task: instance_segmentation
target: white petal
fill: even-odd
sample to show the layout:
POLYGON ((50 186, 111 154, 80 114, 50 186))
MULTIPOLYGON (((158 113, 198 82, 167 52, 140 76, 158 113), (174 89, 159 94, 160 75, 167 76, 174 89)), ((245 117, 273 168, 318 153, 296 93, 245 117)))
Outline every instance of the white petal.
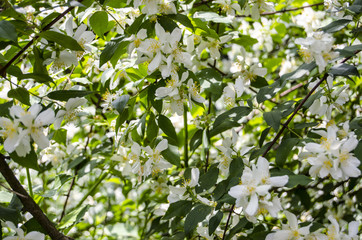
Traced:
POLYGON ((158 52, 154 58, 150 63, 148 66, 148 70, 151 72, 152 72, 159 67, 160 64, 162 59, 162 55, 161 52, 158 52))
POLYGON ((252 194, 254 195, 251 195, 249 203, 246 209, 245 208, 245 213, 252 216, 257 212, 259 204, 258 203, 259 200, 257 195, 256 194, 252 194))
POLYGON ((290 228, 294 230, 297 229, 298 229, 298 222, 296 216, 288 211, 284 211, 284 213, 286 216, 286 217, 288 220, 290 228))
POLYGON ((37 117, 34 122, 34 125, 39 127, 42 126, 48 125, 54 122, 55 118, 55 115, 53 110, 49 108, 49 109, 46 110, 40 113, 37 117))
POLYGON ((160 142, 159 142, 156 148, 156 150, 159 150, 157 151, 161 152, 168 148, 168 140, 166 139, 164 139, 160 142))
POLYGON ((286 175, 283 176, 273 177, 270 178, 270 184, 275 187, 280 187, 285 186, 288 182, 289 177, 286 175))
POLYGON ((43 130, 44 129, 40 128, 35 131, 32 131, 31 134, 32 137, 35 142, 36 142, 40 149, 43 149, 49 146, 49 139, 44 135, 43 130))

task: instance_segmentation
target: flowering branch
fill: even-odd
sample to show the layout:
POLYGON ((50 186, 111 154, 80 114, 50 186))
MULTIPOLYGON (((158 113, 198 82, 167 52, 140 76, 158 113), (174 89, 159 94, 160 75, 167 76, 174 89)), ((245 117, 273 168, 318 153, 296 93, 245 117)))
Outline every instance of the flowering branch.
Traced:
MULTIPOLYGON (((39 37, 39 35, 37 35, 32 39, 8 62, 5 66, 0 69, 0 76, 1 76, 5 77, 7 68, 11 66, 11 64, 23 54, 39 37)), ((40 33, 48 30, 57 22, 61 19, 69 12, 75 8, 75 7, 72 6, 67 9, 48 24, 40 31, 40 33)), ((82 2, 84 0, 78 0, 78 2, 82 2)))
POLYGON ((3 176, 12 189, 16 194, 22 203, 24 207, 28 212, 32 214, 32 215, 42 227, 53 240, 68 240, 73 239, 66 236, 59 232, 54 225, 43 212, 41 209, 29 195, 17 179, 7 163, 5 159, 7 158, 4 155, 0 154, 0 171, 3 176))

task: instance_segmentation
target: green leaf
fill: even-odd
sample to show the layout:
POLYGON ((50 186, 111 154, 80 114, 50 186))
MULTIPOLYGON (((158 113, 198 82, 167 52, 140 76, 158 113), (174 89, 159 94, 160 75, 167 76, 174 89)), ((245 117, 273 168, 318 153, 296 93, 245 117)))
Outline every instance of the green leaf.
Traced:
POLYGON ((222 78, 221 74, 214 69, 210 68, 206 68, 196 73, 196 80, 200 82, 201 87, 203 90, 207 95, 212 97, 212 100, 217 101, 215 100, 219 99, 222 94, 223 90, 222 85, 222 78))
POLYGON ((246 116, 250 113, 252 109, 248 107, 242 106, 238 107, 236 107, 229 110, 223 113, 216 118, 212 128, 210 132, 210 137, 214 136, 226 130, 230 129, 234 127, 240 126, 240 123, 238 122, 242 117, 246 116))
POLYGON ((0 40, 10 40, 14 42, 17 42, 17 33, 15 27, 10 22, 3 20, 1 21, 0 22, 0 40))
POLYGON ((207 172, 201 175, 199 179, 199 183, 200 185, 196 187, 196 192, 199 193, 209 189, 214 186, 215 186, 218 178, 219 173, 219 169, 215 166, 211 168, 207 171, 207 172))
POLYGON ((358 144, 354 150, 354 154, 360 161, 361 162, 360 167, 362 166, 362 139, 358 144))
POLYGON ((352 20, 344 19, 339 19, 333 22, 332 22, 326 26, 325 26, 320 29, 327 33, 331 33, 336 32, 346 27, 352 20))
POLYGON ((24 157, 19 157, 15 151, 9 154, 12 160, 19 164, 20 165, 27 168, 31 168, 35 170, 39 170, 37 158, 37 156, 33 148, 32 148, 30 152, 24 157))
POLYGON ((192 137, 190 141, 190 150, 193 151, 199 146, 201 145, 202 141, 203 134, 203 130, 200 129, 196 131, 192 137))
POLYGON ((258 40, 247 35, 243 35, 239 36, 239 38, 233 39, 232 38, 231 42, 237 44, 246 48, 250 47, 259 42, 258 41, 258 40))
POLYGON ((219 211, 210 219, 209 223, 208 232, 209 230, 208 234, 211 235, 215 232, 216 229, 219 225, 223 217, 223 213, 220 211, 219 211))
POLYGON ((207 215, 209 215, 212 209, 211 207, 206 205, 200 204, 193 208, 187 216, 185 220, 184 226, 185 234, 188 235, 197 227, 197 224, 205 219, 207 215))
POLYGON ((177 24, 171 19, 166 15, 162 16, 163 15, 159 16, 158 17, 158 21, 161 26, 165 29, 165 31, 171 32, 176 28, 178 28, 177 24))
POLYGON ((57 142, 57 143, 66 145, 67 134, 67 130, 65 129, 59 129, 55 131, 53 135, 52 139, 57 142))
MULTIPOLYGON (((42 54, 38 48, 36 47, 34 47, 33 50, 34 56, 33 73, 33 74, 40 75, 45 75, 50 78, 50 82, 52 80, 48 75, 47 69, 45 64, 44 63, 44 59, 42 54)), ((27 75, 26 73, 25 75, 27 75)))
POLYGON ((123 37, 120 39, 114 40, 107 43, 100 56, 99 67, 101 67, 108 61, 113 57, 118 48, 123 37))
POLYGON ((44 74, 28 73, 30 74, 25 74, 20 77, 19 79, 23 80, 24 79, 34 79, 36 82, 41 83, 52 82, 53 80, 48 74, 44 74))
POLYGON ((48 41, 52 41, 68 49, 76 51, 84 51, 84 49, 80 46, 76 40, 71 37, 61 33, 53 31, 47 31, 39 33, 39 36, 48 40, 48 41))
POLYGON ((170 143, 174 145, 178 145, 178 141, 176 132, 174 127, 170 119, 166 117, 163 115, 159 115, 157 121, 158 121, 158 125, 165 134, 169 137, 170 143))
POLYGON ((281 112, 276 110, 273 110, 269 112, 264 112, 263 116, 267 124, 272 127, 275 131, 278 131, 280 125, 281 117, 281 112))
POLYGON ((296 138, 290 138, 284 139, 283 137, 283 139, 277 150, 276 155, 276 160, 275 158, 276 164, 280 167, 282 167, 284 164, 288 156, 291 152, 292 149, 300 140, 296 138))
POLYGON ((20 212, 19 211, 15 209, 7 208, 0 206, 0 219, 1 219, 5 221, 10 221, 14 223, 16 225, 20 222, 21 218, 20 212))
POLYGON ((155 120, 155 115, 151 112, 150 112, 148 121, 147 126, 146 132, 147 134, 147 139, 151 142, 158 136, 159 128, 155 120))
POLYGON ((68 101, 70 98, 83 97, 92 93, 93 93, 92 91, 76 90, 55 90, 57 91, 53 91, 47 94, 48 97, 54 100, 64 101, 68 101))
POLYGON ((182 217, 186 216, 191 209, 193 205, 193 202, 185 200, 180 200, 180 201, 172 203, 170 205, 162 219, 165 220, 167 220, 177 216, 178 217, 182 217))
POLYGON ((329 71, 328 73, 333 75, 336 76, 348 76, 350 75, 359 76, 359 73, 356 67, 355 66, 343 63, 339 64, 337 64, 332 67, 329 71))
POLYGON ((127 106, 128 100, 129 102, 130 96, 128 95, 122 95, 112 102, 112 107, 116 109, 120 115, 122 115, 126 106, 127 106))
POLYGON ((190 29, 194 30, 194 27, 191 21, 186 15, 182 14, 168 14, 167 16, 172 19, 178 22, 186 27, 190 28, 190 29))
POLYGON ((169 144, 167 149, 161 152, 162 156, 169 162, 174 165, 178 166, 178 167, 182 166, 180 164, 180 155, 178 149, 178 147, 173 145, 169 144))
POLYGON ((304 175, 289 175, 289 179, 287 184, 285 186, 289 188, 292 188, 298 185, 305 186, 312 181, 312 179, 304 175))
POLYGON ((29 93, 25 88, 19 87, 15 89, 11 89, 8 93, 7 96, 10 98, 14 98, 18 100, 24 104, 30 106, 30 98, 29 93))
POLYGON ((62 221, 58 227, 61 229, 67 228, 79 222, 84 215, 88 210, 90 207, 90 205, 85 205, 85 206, 77 208, 66 215, 65 216, 62 221))
POLYGON ((244 167, 244 163, 242 158, 240 157, 235 157, 231 162, 229 168, 229 177, 235 177, 240 178, 242 174, 244 167))
POLYGON ((255 87, 256 88, 261 88, 269 85, 268 84, 268 83, 265 78, 259 76, 258 75, 256 79, 252 79, 251 82, 251 86, 255 87))
POLYGON ((259 147, 262 147, 263 144, 271 128, 272 127, 267 127, 269 128, 264 129, 261 134, 259 141, 259 147))
POLYGON ((142 23, 145 16, 147 15, 144 14, 142 14, 136 18, 132 24, 133 25, 131 25, 125 30, 130 34, 136 34, 138 31, 142 23))
POLYGON ((244 216, 238 223, 237 225, 232 228, 229 232, 230 233, 226 236, 226 240, 230 240, 235 234, 241 232, 243 228, 247 227, 246 226, 249 222, 244 216))
POLYGON ((102 37, 107 30, 108 22, 108 16, 106 12, 104 11, 96 11, 89 19, 89 23, 94 32, 99 36, 102 37))
POLYGON ((0 117, 8 116, 9 114, 9 108, 13 105, 13 101, 11 101, 1 104, 0 105, 0 117))
POLYGON ((40 232, 44 234, 48 234, 47 233, 43 228, 38 222, 35 218, 32 218, 26 222, 23 226, 24 227, 25 227, 27 232, 30 233, 28 232, 35 231, 40 232))

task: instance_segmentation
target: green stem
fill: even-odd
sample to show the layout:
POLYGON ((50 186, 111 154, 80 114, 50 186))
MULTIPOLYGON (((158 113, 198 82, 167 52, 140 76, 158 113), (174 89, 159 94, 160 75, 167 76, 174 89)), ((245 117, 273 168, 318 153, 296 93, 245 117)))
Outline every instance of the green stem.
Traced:
POLYGON ((32 199, 33 198, 34 198, 31 179, 29 168, 26 168, 27 177, 28 183, 29 193, 32 199))
POLYGON ((188 166, 188 137, 188 133, 187 116, 187 107, 185 103, 184 105, 184 111, 183 115, 184 121, 184 133, 185 137, 184 144, 184 156, 185 168, 189 167, 188 166))
POLYGON ((79 208, 88 197, 89 196, 93 193, 102 181, 107 177, 109 173, 107 172, 103 172, 105 173, 102 173, 95 183, 87 193, 80 201, 76 206, 74 209, 75 209, 79 208))

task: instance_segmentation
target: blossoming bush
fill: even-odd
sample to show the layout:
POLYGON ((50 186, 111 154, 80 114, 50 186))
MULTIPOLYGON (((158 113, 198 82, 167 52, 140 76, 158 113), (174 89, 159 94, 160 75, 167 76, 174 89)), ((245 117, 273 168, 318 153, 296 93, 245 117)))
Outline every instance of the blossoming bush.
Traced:
POLYGON ((362 1, 336 0, 325 1, 309 0, 278 1, 188 0, 179 1, 167 0, 80 0, 76 1, 44 0, 6 0, 0 2, 0 222, 0 239, 269 239, 360 239, 362 191, 361 187, 362 133, 361 101, 362 83, 360 76, 362 41, 360 24, 362 1))

